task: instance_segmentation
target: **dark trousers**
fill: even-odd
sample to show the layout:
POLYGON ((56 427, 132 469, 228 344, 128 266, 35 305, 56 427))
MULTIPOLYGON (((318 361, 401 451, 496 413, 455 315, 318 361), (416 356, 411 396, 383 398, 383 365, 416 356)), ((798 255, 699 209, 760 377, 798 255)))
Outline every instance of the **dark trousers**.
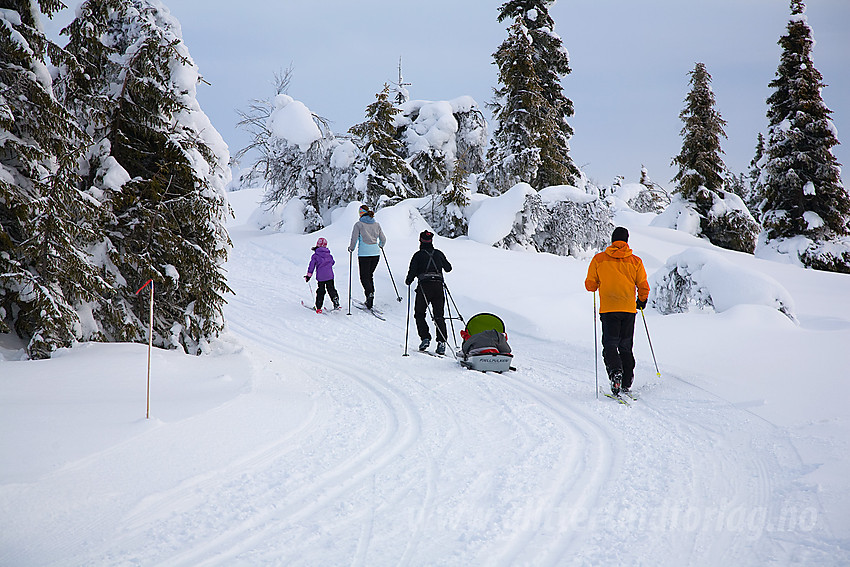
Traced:
POLYGON ((634 328, 636 317, 636 313, 618 312, 600 313, 600 318, 602 325, 602 336, 603 358, 609 378, 618 372, 622 373, 622 388, 631 388, 634 375, 635 362, 633 351, 634 328))
POLYGON ((430 339, 431 335, 426 318, 428 304, 430 304, 434 317, 438 342, 447 342, 447 333, 444 315, 445 297, 443 291, 443 281, 429 281, 427 282, 419 282, 415 294, 414 317, 417 329, 420 339, 430 339))
POLYGON ((379 263, 380 256, 358 256, 359 268, 359 276, 366 298, 374 294, 374 290, 373 275, 379 263))
POLYGON ((321 309, 323 305, 324 299, 326 292, 334 304, 335 305, 339 303, 339 298, 337 290, 335 289, 334 280, 328 280, 324 281, 317 281, 318 287, 316 294, 316 308, 321 309))

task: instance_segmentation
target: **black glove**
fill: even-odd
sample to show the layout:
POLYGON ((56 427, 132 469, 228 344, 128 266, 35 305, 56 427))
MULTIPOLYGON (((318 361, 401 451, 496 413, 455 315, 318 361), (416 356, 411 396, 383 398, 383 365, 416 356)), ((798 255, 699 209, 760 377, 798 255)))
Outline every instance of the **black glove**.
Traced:
POLYGON ((312 278, 311 277, 310 275, 306 275, 304 276, 305 282, 310 282, 308 281, 312 278))
POLYGON ((647 303, 647 300, 643 300, 637 299, 636 302, 636 306, 638 310, 642 310, 646 307, 647 303))

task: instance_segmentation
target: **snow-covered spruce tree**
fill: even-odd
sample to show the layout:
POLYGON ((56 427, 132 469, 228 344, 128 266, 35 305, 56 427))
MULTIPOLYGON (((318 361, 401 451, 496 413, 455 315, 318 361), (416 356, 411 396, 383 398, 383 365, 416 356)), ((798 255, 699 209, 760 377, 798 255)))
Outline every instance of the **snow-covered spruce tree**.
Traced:
POLYGON ((504 117, 503 108, 511 108, 515 111, 537 115, 537 121, 528 121, 529 133, 539 152, 534 178, 523 179, 538 189, 551 185, 575 184, 579 172, 569 156, 569 141, 574 133, 566 119, 574 114, 573 102, 564 95, 561 80, 571 72, 568 54, 561 39, 554 31, 555 24, 549 13, 549 7, 555 0, 510 0, 499 7, 498 22, 513 21, 509 37, 494 55, 500 70, 499 79, 504 88, 496 91, 497 99, 493 102, 494 114, 501 124, 504 117), (523 65, 514 67, 505 57, 515 53, 525 55, 526 46, 515 44, 520 40, 529 42, 528 47, 532 67, 528 81, 532 75, 544 103, 538 104, 531 98, 528 105, 517 107, 506 99, 520 95, 509 84, 513 80, 507 76, 513 72, 530 73, 523 65))
POLYGON ((755 218, 760 219, 759 208, 761 197, 757 188, 761 173, 765 151, 765 142, 763 134, 760 132, 757 137, 757 141, 754 156, 750 163, 750 168, 747 174, 747 190, 743 200, 755 218))
POLYGON ((465 172, 478 174, 484 170, 484 158, 488 142, 486 121, 476 102, 470 96, 463 96, 447 101, 410 100, 399 106, 400 113, 394 119, 398 139, 403 143, 405 150, 404 157, 422 180, 425 194, 437 194, 444 190, 448 181, 453 175, 457 161, 463 156, 465 172))
POLYGON ((389 205, 409 197, 421 196, 423 191, 422 184, 417 174, 402 156, 406 150, 396 136, 396 130, 393 118, 400 112, 389 99, 389 86, 385 84, 383 90, 376 95, 376 101, 368 106, 366 112, 366 121, 351 127, 349 131, 355 144, 365 156, 366 168, 361 175, 360 185, 363 190, 363 196, 361 200, 373 207, 389 205))
POLYGON ((769 126, 765 157, 757 189, 762 198, 760 210, 768 244, 783 248, 783 242, 801 236, 806 242, 791 245, 805 266, 824 270, 850 273, 850 199, 841 181, 839 165, 831 150, 838 142, 837 133, 829 117, 831 113, 822 99, 823 78, 812 62, 813 35, 805 15, 805 4, 800 0, 791 0, 791 15, 786 34, 779 39, 782 53, 775 79, 768 84, 774 91, 767 100, 769 126))
POLYGON ((302 103, 284 94, 278 94, 275 98, 275 108, 269 117, 268 124, 271 130, 268 142, 268 165, 266 178, 268 190, 264 198, 265 205, 275 206, 297 197, 303 210, 304 225, 298 229, 308 233, 325 227, 322 214, 340 203, 324 188, 327 175, 329 151, 336 143, 324 120, 316 116, 302 103))
POLYGON ((541 131, 549 128, 549 136, 554 135, 552 123, 549 119, 549 108, 543 96, 541 83, 536 74, 531 39, 525 26, 518 19, 509 29, 509 35, 494 55, 499 71, 499 82, 503 85, 495 90, 495 98, 488 104, 498 124, 493 134, 492 144, 487 154, 488 167, 485 176, 485 186, 489 194, 500 194, 520 182, 532 183, 537 177, 542 160, 540 143, 541 131))
MULTIPOLYGON (((135 315, 129 323, 135 327, 134 341, 146 337, 147 297, 135 297, 135 290, 151 278, 156 284, 153 343, 162 347, 181 347, 189 353, 204 352, 208 341, 223 328, 222 306, 228 289, 222 268, 230 245, 224 219, 229 210, 224 189, 230 177, 228 149, 199 106, 195 95, 200 76, 180 35, 179 23, 160 2, 152 0, 87 0, 78 8, 76 20, 64 31, 70 38, 68 49, 91 82, 79 82, 64 95, 80 110, 78 118, 95 138, 89 169, 89 180, 106 195, 110 211, 107 229, 109 261, 121 299, 135 315)), ((126 334, 116 323, 115 333, 126 334)))
POLYGON ((566 198, 547 203, 548 219, 542 230, 535 237, 538 251, 559 255, 581 257, 593 252, 604 249, 610 242, 610 236, 614 227, 611 221, 611 211, 603 199, 598 198, 590 200, 586 199, 577 200, 566 198))
MULTIPOLYGON (((76 169, 86 138, 71 115, 54 96, 52 80, 46 66, 47 56, 55 63, 64 63, 67 54, 44 36, 35 3, 28 0, 12 0, 0 12, 0 188, 0 332, 14 332, 27 342, 26 350, 29 358, 47 358, 57 348, 71 345, 74 340, 100 338, 97 329, 86 324, 100 297, 108 294, 108 287, 101 278, 87 249, 88 245, 97 240, 96 207, 90 196, 78 191, 76 169)), ((43 0, 37 4, 45 15, 50 16, 64 6, 60 2, 43 0)))
POLYGON ((684 124, 681 133, 683 141, 681 153, 672 160, 672 164, 680 169, 673 179, 677 186, 674 192, 680 197, 682 206, 691 208, 700 218, 699 233, 714 244, 725 248, 751 253, 755 250, 756 238, 759 228, 740 198, 724 190, 724 180, 728 173, 721 157, 720 139, 726 137, 723 127, 725 122, 715 108, 715 96, 711 89, 711 77, 703 63, 696 63, 694 70, 689 73, 691 89, 685 100, 686 106, 679 115, 684 124))
POLYGON ((424 194, 433 194, 438 192, 446 185, 449 175, 446 156, 441 150, 432 146, 431 146, 416 152, 409 160, 410 167, 417 173, 422 183, 424 194))
POLYGON ((468 221, 464 212, 470 201, 470 190, 468 186, 469 175, 465 167, 465 157, 462 153, 456 161, 452 176, 448 184, 441 193, 436 194, 419 210, 423 217, 435 231, 439 235, 450 238, 467 235, 468 221))
POLYGON ((639 184, 645 188, 632 198, 628 200, 629 207, 638 212, 647 212, 660 213, 670 204, 671 200, 669 195, 664 188, 652 181, 645 166, 642 166, 639 184))
MULTIPOLYGON (((519 183, 503 194, 493 198, 501 200, 505 211, 516 210, 510 232, 492 246, 511 249, 522 249, 559 255, 585 256, 592 251, 598 251, 610 243, 610 235, 613 228, 609 206, 596 192, 595 188, 585 187, 577 188, 561 186, 546 188, 538 192, 525 183, 519 183)), ((585 179, 581 177, 579 184, 584 185, 585 179)))
POLYGON ((237 111, 241 118, 238 126, 251 134, 251 142, 236 154, 236 160, 240 160, 250 154, 254 160, 244 175, 265 186, 264 205, 269 208, 301 207, 300 215, 285 213, 278 227, 286 231, 311 232, 325 227, 324 213, 340 204, 339 195, 330 189, 331 181, 330 165, 332 152, 340 143, 330 130, 327 120, 311 112, 305 105, 286 94, 292 78, 292 68, 274 75, 275 95, 269 100, 255 99, 246 110, 237 111), (299 203, 289 203, 294 197, 299 203), (299 226, 292 226, 289 220, 299 226))
POLYGON ((721 156, 722 152, 720 138, 727 138, 723 128, 726 123, 715 109, 715 97, 710 85, 711 77, 703 63, 696 63, 694 70, 689 73, 691 89, 685 100, 686 106, 679 115, 684 124, 680 133, 683 137, 681 153, 672 160, 672 165, 680 167, 673 180, 678 185, 676 191, 689 201, 695 202, 700 188, 716 191, 722 189, 726 168, 721 156))
POLYGON ((240 119, 237 126, 247 132, 250 136, 250 142, 234 155, 234 162, 240 162, 250 154, 253 162, 244 176, 250 179, 270 179, 270 162, 272 158, 272 146, 273 137, 269 121, 272 113, 275 109, 275 102, 277 95, 286 94, 292 79, 292 67, 274 74, 273 85, 275 92, 271 99, 254 99, 249 105, 247 110, 236 109, 240 119))

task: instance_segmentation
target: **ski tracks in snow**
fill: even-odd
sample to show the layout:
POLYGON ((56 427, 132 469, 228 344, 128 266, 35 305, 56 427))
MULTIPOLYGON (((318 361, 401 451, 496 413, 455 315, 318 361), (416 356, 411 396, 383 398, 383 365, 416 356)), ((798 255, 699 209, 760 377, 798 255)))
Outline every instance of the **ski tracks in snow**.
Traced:
MULTIPOLYGON (((800 459, 773 426, 687 383, 666 377, 641 386, 640 376, 655 376, 648 368, 638 368, 641 398, 628 408, 595 397, 590 356, 581 349, 512 334, 518 372, 499 374, 462 370, 453 359, 403 355, 406 316, 404 304, 386 303, 387 322, 360 312, 316 316, 301 308, 298 299, 308 295, 296 263, 278 247, 248 239, 231 255, 230 282, 238 294, 227 307, 228 326, 254 358, 253 391, 168 430, 176 437, 210 429, 225 437, 228 421, 248 421, 260 431, 275 419, 275 403, 286 413, 290 394, 301 400, 285 425, 245 441, 242 447, 223 442, 226 459, 202 464, 144 493, 122 517, 114 511, 115 529, 103 543, 81 555, 89 560, 107 558, 115 564, 206 565, 256 564, 297 565, 641 565, 805 563, 837 564, 821 542, 829 538, 816 527, 801 526, 803 511, 817 509, 816 496, 798 483, 800 459)), ((167 461, 168 438, 151 448, 167 461)))

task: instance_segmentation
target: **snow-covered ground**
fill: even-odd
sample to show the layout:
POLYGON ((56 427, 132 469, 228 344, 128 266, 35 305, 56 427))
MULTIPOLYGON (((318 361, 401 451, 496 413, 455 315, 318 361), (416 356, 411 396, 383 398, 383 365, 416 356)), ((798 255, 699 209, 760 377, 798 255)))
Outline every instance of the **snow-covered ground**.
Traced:
MULTIPOLYGON (((300 306, 313 298, 303 278, 316 236, 259 231, 246 222, 258 202, 257 191, 230 193, 238 217, 230 226, 234 247, 227 267, 234 292, 225 311, 229 329, 210 356, 194 357, 155 349, 152 360, 150 420, 145 418, 147 347, 134 344, 84 344, 44 361, 21 361, 20 344, 0 343, 0 565, 306 565, 850 565, 850 429, 845 405, 850 331, 850 277, 813 271, 718 249, 687 234, 649 225, 652 215, 618 214, 651 277, 676 255, 679 262, 720 258, 728 280, 711 284, 726 294, 722 308, 664 316, 648 308, 646 322, 662 376, 657 376, 642 319, 636 328, 637 401, 627 408, 595 393, 593 297, 582 286, 589 260, 500 250, 466 239, 435 239, 455 267, 446 281, 462 317, 492 311, 505 320, 518 371, 500 374, 462 370, 452 358, 439 359, 413 352, 417 339, 412 323, 406 357, 407 289, 402 282, 421 227, 405 205, 379 211, 393 280, 383 260, 376 275, 377 305, 386 312, 386 322, 353 307, 348 316, 349 258, 346 248, 356 209, 350 208, 319 234, 328 239, 345 309, 320 316, 300 306), (793 301, 795 321, 743 291, 729 300, 729 289, 766 280, 793 301)), ((363 298, 354 265, 353 298, 363 298)))

